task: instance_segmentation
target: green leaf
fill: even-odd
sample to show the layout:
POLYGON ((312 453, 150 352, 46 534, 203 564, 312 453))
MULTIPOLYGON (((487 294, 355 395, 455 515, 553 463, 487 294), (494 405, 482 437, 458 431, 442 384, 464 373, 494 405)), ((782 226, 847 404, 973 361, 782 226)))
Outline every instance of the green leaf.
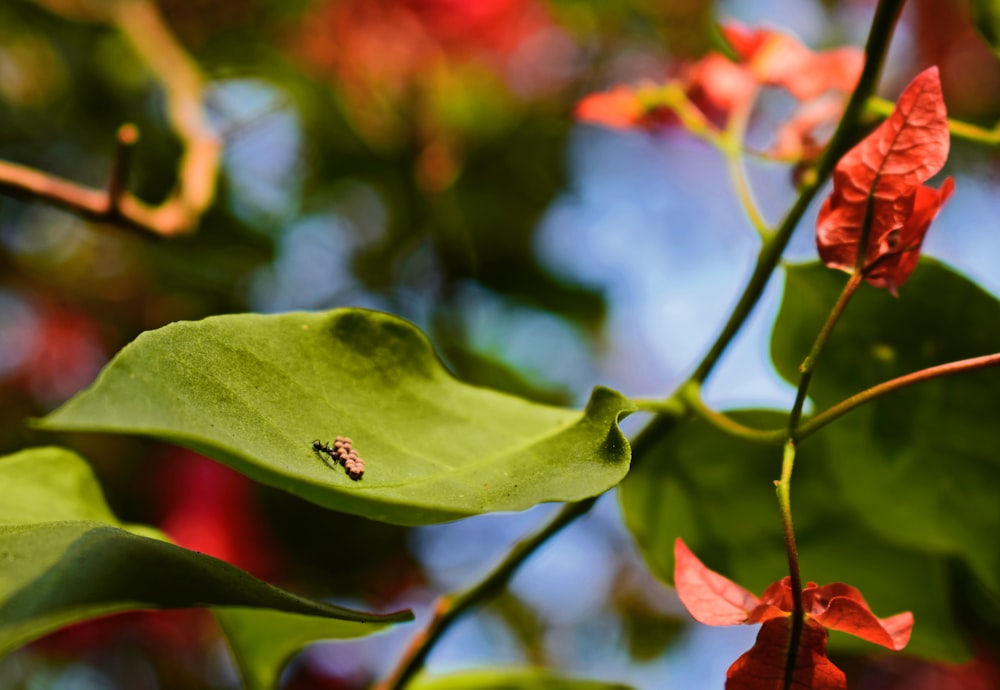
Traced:
POLYGON ((973 20, 977 29, 995 53, 1000 54, 1000 0, 972 0, 973 20))
MULTIPOLYGON (((655 575, 671 584, 673 580, 673 545, 679 535, 705 564, 760 595, 765 587, 788 573, 774 481, 780 475, 782 448, 758 445, 732 437, 701 421, 692 421, 676 428, 645 454, 619 488, 626 523, 655 575)), ((886 616, 910 609, 917 622, 907 652, 952 661, 968 657, 968 651, 950 614, 949 587, 943 559, 901 548, 876 537, 842 505, 842 496, 829 475, 830 455, 822 440, 813 437, 799 449, 791 495, 803 579, 823 584, 842 582, 859 587, 877 615, 886 616)), ((781 428, 788 414, 755 411, 732 413, 742 423, 761 429, 781 428)), ((871 646, 848 636, 830 638, 833 648, 871 650, 871 646)))
POLYGON ((175 324, 144 334, 118 354, 90 387, 38 423, 44 429, 120 432, 152 436, 185 446, 227 464, 250 477, 334 509, 399 524, 429 524, 487 512, 521 510, 544 501, 574 501, 600 494, 618 483, 628 470, 630 446, 616 424, 635 407, 618 392, 596 388, 584 412, 542 405, 456 381, 441 364, 425 337, 411 324, 390 315, 347 308, 331 312, 225 316, 175 324), (337 435, 351 437, 367 468, 360 481, 352 481, 342 469, 327 463, 311 448, 314 438, 328 443, 337 435))
POLYGON ((324 618, 332 618, 354 627, 359 635, 372 632, 391 622, 413 620, 409 611, 386 615, 370 614, 315 601, 272 586, 227 563, 138 533, 157 534, 153 529, 122 526, 111 513, 87 464, 72 452, 52 447, 29 450, 0 458, 0 624, 0 655, 69 623, 117 611, 144 608, 173 608, 219 606, 266 608, 324 618))
MULTIPOLYGON (((961 558, 990 589, 1000 593, 1000 500, 1000 458, 996 451, 1000 443, 1000 371, 989 369, 928 381, 888 395, 847 414, 818 433, 829 447, 831 475, 855 516, 884 540, 929 554, 946 554, 961 558)), ((1000 302, 969 281, 935 262, 924 260, 895 300, 884 291, 861 287, 836 327, 819 363, 809 392, 820 411, 872 385, 937 364, 1000 351, 1000 302)), ((771 351, 777 368, 786 379, 797 380, 798 365, 847 278, 839 273, 812 264, 788 270, 784 301, 775 328, 771 351)))
POLYGON ((506 669, 469 671, 436 678, 419 677, 412 685, 412 690, 630 690, 630 686, 602 681, 573 679, 565 678, 545 669, 506 669))
POLYGON ((282 670, 302 648, 313 642, 328 639, 346 639, 362 637, 385 626, 364 626, 354 622, 285 613, 271 610, 226 608, 217 610, 215 615, 225 635, 237 664, 245 687, 249 690, 270 690, 277 687, 282 670))

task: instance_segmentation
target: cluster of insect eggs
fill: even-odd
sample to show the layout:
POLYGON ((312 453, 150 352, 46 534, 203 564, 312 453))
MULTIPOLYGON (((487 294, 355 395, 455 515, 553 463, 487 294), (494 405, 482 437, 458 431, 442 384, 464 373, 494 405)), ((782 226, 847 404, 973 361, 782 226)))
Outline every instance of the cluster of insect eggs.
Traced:
POLYGON ((353 447, 352 440, 348 437, 337 436, 332 447, 317 440, 313 442, 313 448, 318 452, 326 453, 333 461, 338 462, 344 467, 349 477, 354 480, 358 480, 364 475, 364 462, 353 447))

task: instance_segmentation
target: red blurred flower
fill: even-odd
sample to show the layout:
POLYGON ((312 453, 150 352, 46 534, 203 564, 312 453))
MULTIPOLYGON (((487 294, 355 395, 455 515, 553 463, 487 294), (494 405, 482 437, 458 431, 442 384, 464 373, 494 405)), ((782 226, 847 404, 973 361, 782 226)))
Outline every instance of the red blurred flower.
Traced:
POLYGON ((273 580, 280 572, 280 560, 275 539, 260 509, 252 481, 234 470, 190 451, 174 448, 162 470, 157 484, 162 515, 159 525, 173 542, 186 548, 208 554, 237 566, 263 579, 273 580))
POLYGON ((945 107, 937 67, 931 67, 915 77, 900 97, 892 115, 839 161, 833 173, 833 191, 820 210, 817 223, 817 241, 820 257, 827 266, 853 272, 861 268, 867 281, 875 286, 888 288, 894 295, 916 266, 920 248, 930 224, 953 190, 953 181, 949 177, 937 191, 921 184, 942 169, 947 158, 950 141, 945 107))
MULTIPOLYGON (((799 158, 814 151, 813 139, 817 130, 827 123, 836 121, 843 109, 847 94, 854 88, 863 67, 863 52, 856 48, 848 47, 815 53, 791 36, 766 29, 752 30, 731 22, 722 28, 738 59, 734 61, 719 53, 710 53, 687 68, 682 76, 674 81, 709 120, 721 125, 731 114, 751 108, 761 86, 770 86, 785 89, 803 104, 782 129, 771 155, 784 158, 799 158), (827 105, 822 111, 808 106, 821 97, 827 105)), ((664 118, 653 111, 665 108, 663 101, 649 96, 658 88, 651 84, 635 88, 620 86, 609 92, 590 95, 581 101, 575 113, 580 120, 614 127, 632 127, 648 129, 664 124, 664 118)))
MULTIPOLYGON (((680 600, 695 620, 708 625, 728 625, 763 623, 753 647, 733 663, 727 674, 726 690, 779 690, 783 689, 791 631, 792 596, 790 578, 786 577, 768 587, 759 599, 751 593, 725 577, 707 568, 679 538, 675 541, 675 586, 680 600)), ((836 583, 820 587, 810 581, 803 590, 805 619, 793 673, 793 687, 816 690, 847 690, 846 677, 826 656, 827 629, 839 630, 894 650, 900 650, 908 644, 914 617, 908 612, 882 619, 876 617, 858 590, 846 584, 836 583)))

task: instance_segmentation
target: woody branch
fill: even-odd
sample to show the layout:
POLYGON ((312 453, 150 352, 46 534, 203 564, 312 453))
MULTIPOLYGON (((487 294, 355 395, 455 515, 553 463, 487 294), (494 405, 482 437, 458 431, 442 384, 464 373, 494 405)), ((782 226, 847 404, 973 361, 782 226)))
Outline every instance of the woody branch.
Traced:
POLYGON ((167 27, 155 6, 146 0, 114 4, 107 20, 120 31, 135 53, 145 63, 164 89, 168 121, 183 145, 175 187, 160 205, 148 205, 127 190, 129 153, 137 138, 137 130, 128 124, 119 130, 119 143, 107 189, 91 188, 14 162, 0 161, 0 193, 26 200, 52 204, 88 220, 164 237, 186 234, 192 231, 214 197, 221 152, 221 142, 207 121, 203 105, 204 78, 195 64, 167 27))

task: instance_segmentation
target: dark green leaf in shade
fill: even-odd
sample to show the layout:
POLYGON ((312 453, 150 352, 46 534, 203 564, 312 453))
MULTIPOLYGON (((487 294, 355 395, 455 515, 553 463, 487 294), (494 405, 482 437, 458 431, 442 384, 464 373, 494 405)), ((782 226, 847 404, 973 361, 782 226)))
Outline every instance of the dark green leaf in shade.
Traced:
MULTIPOLYGON (((673 541, 679 536, 710 567, 757 594, 788 572, 774 483, 781 471, 781 447, 757 445, 729 436, 702 421, 691 421, 677 428, 643 457, 619 488, 626 523, 655 575, 669 583, 673 581, 673 541)), ((859 588, 877 615, 889 615, 910 609, 917 622, 907 652, 939 659, 960 660, 969 654, 951 617, 945 559, 906 549, 873 535, 844 505, 841 495, 829 474, 831 457, 821 438, 810 439, 799 451, 791 493, 803 579, 823 584, 843 582, 859 588)), ((758 428, 778 428, 788 419, 785 413, 755 411, 734 413, 739 421, 758 428)), ((840 634, 831 638, 832 650, 858 649, 863 643, 840 634)))
POLYGON ((630 686, 611 682, 565 678, 550 671, 532 668, 514 669, 506 669, 469 671, 435 678, 420 677, 412 685, 412 690, 630 690, 630 686))
MULTIPOLYGON (((1000 371, 989 369, 924 382, 886 396, 845 415, 819 433, 830 450, 830 476, 853 514, 880 538, 922 553, 958 556, 993 591, 1000 592, 1000 477, 1000 371)), ((862 286, 841 318, 821 358, 809 393, 819 411, 875 384, 934 365, 1000 351, 1000 303, 972 282, 928 259, 919 266, 897 298, 862 286)), ((842 287, 845 278, 816 264, 789 268, 784 299, 772 340, 772 354, 779 372, 788 380, 797 380, 797 367, 842 287)))
POLYGON ((197 322, 181 322, 144 334, 118 354, 90 387, 38 423, 44 429, 130 433, 155 437, 191 448, 237 469, 250 477, 333 509, 400 524, 429 524, 492 511, 521 510, 544 501, 574 501, 600 494, 618 483, 628 470, 631 449, 617 422, 635 406, 613 390, 596 388, 584 412, 538 404, 457 381, 442 366, 426 338, 412 324, 390 315, 363 310, 343 309, 325 313, 293 313, 274 316, 246 315, 213 317, 197 322), (311 447, 314 439, 330 442, 337 436, 348 436, 367 466, 362 480, 353 482, 341 468, 326 463, 311 447))
POLYGON ((47 446, 0 458, 0 618, 0 655, 62 626, 112 612, 136 609, 204 607, 241 607, 262 608, 329 619, 360 636, 379 629, 388 623, 413 620, 409 611, 386 615, 369 614, 312 600, 272 586, 223 561, 166 543, 153 528, 121 525, 110 512, 87 464, 70 451, 47 446))
POLYGON ((976 28, 996 54, 1000 55, 1000 0, 972 0, 973 18, 976 28))

